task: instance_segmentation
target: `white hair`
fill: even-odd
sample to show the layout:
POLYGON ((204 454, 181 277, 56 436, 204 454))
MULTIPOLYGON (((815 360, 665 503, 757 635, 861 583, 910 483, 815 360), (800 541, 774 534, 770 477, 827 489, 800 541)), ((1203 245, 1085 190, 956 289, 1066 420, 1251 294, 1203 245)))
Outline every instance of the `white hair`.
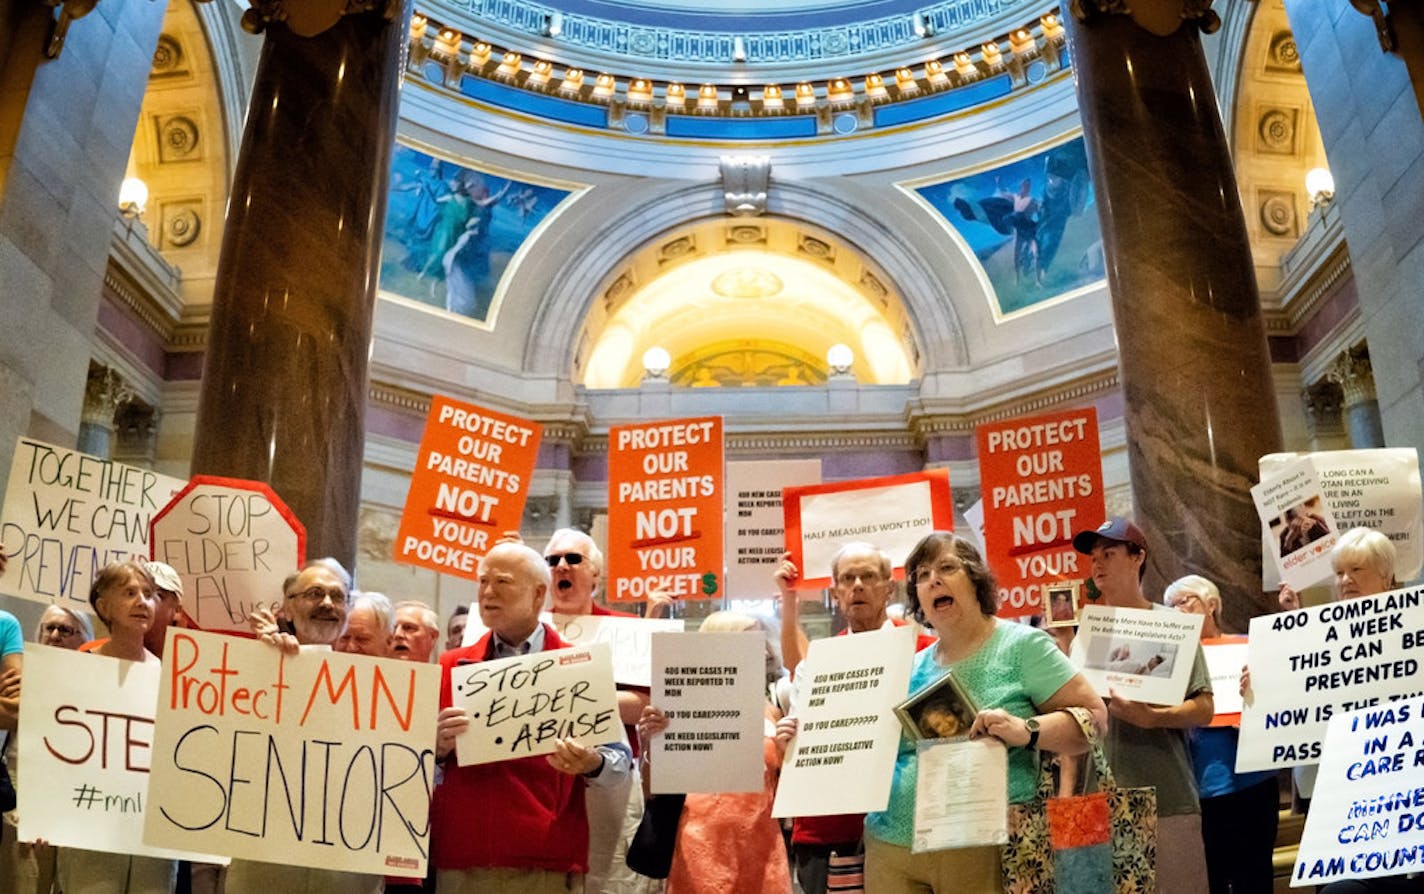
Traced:
POLYGON ((393 632, 395 624, 394 610, 388 597, 378 592, 364 591, 358 591, 355 595, 348 613, 348 617, 363 608, 369 608, 376 619, 378 629, 382 630, 389 634, 393 632))
POLYGON ((406 600, 395 604, 394 609, 398 612, 403 609, 416 609, 418 613, 420 624, 437 636, 440 632, 438 615, 428 604, 418 600, 406 600))
MULTIPOLYGON (((548 543, 552 544, 562 537, 569 537, 577 540, 596 576, 601 576, 604 565, 604 556, 590 534, 575 528, 562 528, 555 531, 549 539, 548 543)), ((550 549, 546 545, 545 556, 549 555, 550 549)))
POLYGON ((480 572, 483 573, 484 565, 494 555, 509 555, 523 565, 536 584, 541 584, 547 589, 551 586, 552 580, 549 566, 541 554, 523 543, 503 542, 493 546, 480 562, 480 572))

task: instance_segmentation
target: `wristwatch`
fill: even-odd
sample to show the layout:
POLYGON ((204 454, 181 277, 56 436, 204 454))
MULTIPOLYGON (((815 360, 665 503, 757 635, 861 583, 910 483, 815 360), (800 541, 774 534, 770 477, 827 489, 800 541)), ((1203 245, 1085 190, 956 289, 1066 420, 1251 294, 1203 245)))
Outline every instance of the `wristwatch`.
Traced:
POLYGON ((1029 733, 1029 737, 1024 747, 1031 750, 1036 749, 1041 730, 1038 718, 1032 717, 1025 720, 1025 726, 1029 733))

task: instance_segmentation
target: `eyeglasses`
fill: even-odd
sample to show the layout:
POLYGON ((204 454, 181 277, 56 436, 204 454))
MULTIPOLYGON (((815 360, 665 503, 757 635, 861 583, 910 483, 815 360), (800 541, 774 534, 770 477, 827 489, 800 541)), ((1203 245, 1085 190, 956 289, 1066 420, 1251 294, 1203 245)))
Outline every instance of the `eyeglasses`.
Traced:
POLYGON ((347 600, 347 594, 343 591, 315 586, 295 594, 291 597, 318 604, 329 598, 334 604, 344 604, 347 600))
POLYGON ((871 570, 856 572, 843 572, 837 576, 836 581, 840 586, 853 587, 858 582, 870 585, 878 583, 883 579, 879 571, 871 570))
POLYGON ((585 556, 576 552, 558 554, 551 554, 544 557, 550 568, 555 568, 559 565, 561 560, 565 562, 571 567, 581 564, 584 560, 585 556))
POLYGON ((56 634, 64 638, 72 637, 79 634, 81 631, 75 627, 59 623, 48 623, 43 625, 41 629, 43 634, 47 635, 56 634))
POLYGON ((937 575, 942 579, 946 579, 965 569, 963 563, 950 559, 945 559, 934 566, 922 565, 914 569, 913 580, 917 585, 928 582, 933 575, 937 575))

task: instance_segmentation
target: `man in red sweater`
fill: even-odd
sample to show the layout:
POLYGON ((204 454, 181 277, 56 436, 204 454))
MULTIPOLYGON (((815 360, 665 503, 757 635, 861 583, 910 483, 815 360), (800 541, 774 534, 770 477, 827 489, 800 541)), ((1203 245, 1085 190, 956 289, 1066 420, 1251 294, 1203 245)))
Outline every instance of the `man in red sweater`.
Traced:
POLYGON ((444 762, 444 781, 435 790, 432 806, 432 856, 440 894, 582 892, 588 857, 588 827, 584 802, 586 784, 604 785, 627 780, 632 768, 631 754, 621 745, 587 747, 575 739, 559 740, 555 754, 463 767, 452 760, 456 737, 469 726, 465 709, 453 706, 449 671, 458 665, 567 647, 552 628, 538 621, 551 580, 547 563, 537 552, 519 543, 501 543, 492 548, 480 564, 478 610, 488 631, 476 644, 442 654, 441 710, 437 728, 437 760, 444 762))

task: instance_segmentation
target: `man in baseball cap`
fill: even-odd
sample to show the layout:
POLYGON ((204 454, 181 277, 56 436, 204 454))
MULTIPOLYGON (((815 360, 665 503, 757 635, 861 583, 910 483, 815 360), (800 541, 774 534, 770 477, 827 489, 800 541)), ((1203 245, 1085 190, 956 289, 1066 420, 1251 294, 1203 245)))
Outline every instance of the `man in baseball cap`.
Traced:
POLYGON ((143 563, 155 583, 157 605, 152 624, 145 636, 145 645, 148 650, 162 658, 167 628, 173 625, 178 617, 183 614, 182 605, 182 581, 176 570, 167 564, 155 561, 148 561, 143 563))
MULTIPOLYGON (((1210 677, 1201 648, 1198 644, 1184 702, 1170 706, 1151 705, 1108 693, 1109 725, 1105 745, 1109 760, 1122 786, 1156 786, 1158 802, 1157 882, 1159 892, 1207 892, 1207 875, 1198 794, 1187 748, 1185 730, 1210 723, 1214 710, 1210 677)), ((1102 594, 1100 603, 1109 607, 1161 611, 1172 610, 1147 598, 1141 589, 1147 555, 1147 541, 1140 529, 1125 517, 1112 517, 1095 529, 1080 531, 1073 538, 1074 549, 1090 558, 1091 580, 1102 594)))

